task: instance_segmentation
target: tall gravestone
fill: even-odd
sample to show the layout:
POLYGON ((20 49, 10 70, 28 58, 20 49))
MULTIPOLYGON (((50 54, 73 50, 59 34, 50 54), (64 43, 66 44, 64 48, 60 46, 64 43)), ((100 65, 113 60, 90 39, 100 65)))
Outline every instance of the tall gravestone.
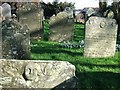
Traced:
POLYGON ((49 21, 50 27, 50 33, 49 40, 52 41, 58 41, 56 42, 61 41, 68 40, 72 40, 73 32, 73 27, 74 21, 73 23, 73 18, 71 18, 70 14, 64 11, 65 12, 61 12, 56 15, 57 16, 52 16, 50 19, 50 23, 49 21))
POLYGON ((12 20, 11 15, 11 8, 9 4, 5 3, 2 6, 2 13, 4 18, 5 16, 5 20, 3 20, 1 24, 2 25, 1 27, 2 33, 1 37, 2 35, 2 50, 1 48, 2 54, 2 58, 11 59, 29 59, 30 57, 30 39, 29 30, 27 25, 21 25, 21 24, 17 22, 17 20, 13 18, 12 20))
POLYGON ((107 57, 114 56, 115 54, 116 41, 117 33, 117 25, 115 20, 113 19, 105 18, 101 17, 97 17, 93 16, 95 17, 90 17, 86 23, 85 39, 84 55, 86 57, 101 57, 99 58, 103 57, 107 57))
POLYGON ((0 5, 0 60, 2 57, 2 28, 1 30, 2 24, 2 7, 0 5))
POLYGON ((23 2, 25 3, 21 3, 18 9, 18 12, 19 22, 23 24, 27 24, 30 29, 31 34, 33 32, 39 32, 37 31, 41 32, 43 31, 41 31, 43 27, 43 22, 42 24, 43 18, 43 9, 41 8, 41 4, 36 2, 37 3, 27 2, 23 2))

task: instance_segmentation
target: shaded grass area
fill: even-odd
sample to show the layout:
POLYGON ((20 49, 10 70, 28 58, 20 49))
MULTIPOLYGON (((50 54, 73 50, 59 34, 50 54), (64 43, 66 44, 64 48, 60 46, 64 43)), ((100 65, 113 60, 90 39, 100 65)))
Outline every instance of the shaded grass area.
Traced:
MULTIPOLYGON (((76 66, 76 70, 77 82, 78 80, 77 86, 78 90, 119 90, 120 88, 119 81, 120 83, 120 52, 116 52, 115 56, 114 57, 104 58, 85 58, 83 55, 83 48, 78 49, 72 48, 73 49, 63 48, 59 47, 58 43, 56 42, 49 42, 37 40, 35 40, 31 42, 31 50, 32 54, 31 55, 31 59, 38 60, 48 60, 67 61, 71 63, 76 66)), ((84 39, 84 25, 75 24, 74 27, 75 29, 73 41, 78 41, 84 39)))

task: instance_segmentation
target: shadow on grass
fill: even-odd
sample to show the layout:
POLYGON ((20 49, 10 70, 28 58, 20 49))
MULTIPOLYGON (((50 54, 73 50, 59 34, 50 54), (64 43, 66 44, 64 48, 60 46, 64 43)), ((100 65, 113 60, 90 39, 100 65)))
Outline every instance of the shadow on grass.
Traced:
MULTIPOLYGON (((117 64, 112 64, 114 65, 110 64, 111 65, 105 64, 106 65, 100 64, 96 64, 86 63, 82 63, 78 62, 80 63, 76 62, 73 62, 74 65, 86 66, 90 68, 91 69, 94 67, 107 68, 120 68, 120 64, 119 63, 117 64)), ((71 61, 71 63, 72 63, 72 62, 71 61)))
POLYGON ((120 74, 119 73, 105 72, 77 72, 76 74, 78 78, 78 86, 77 84, 78 88, 77 86, 78 89, 76 90, 119 90, 120 88, 119 84, 120 80, 120 74))
POLYGON ((31 52, 37 54, 39 54, 50 53, 48 54, 53 53, 63 53, 68 54, 72 56, 83 56, 83 53, 81 52, 74 52, 68 51, 63 49, 55 48, 43 47, 45 48, 41 47, 33 47, 35 48, 31 48, 31 52))

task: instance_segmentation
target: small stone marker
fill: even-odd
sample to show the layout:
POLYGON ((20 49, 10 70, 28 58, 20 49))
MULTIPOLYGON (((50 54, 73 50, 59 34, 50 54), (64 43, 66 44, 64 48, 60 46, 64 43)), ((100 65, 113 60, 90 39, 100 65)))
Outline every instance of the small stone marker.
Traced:
POLYGON ((26 89, 32 89, 38 88, 42 89, 43 88, 49 90, 56 88, 66 89, 70 88, 75 89, 76 87, 75 67, 75 66, 69 63, 70 62, 60 61, 43 61, 39 60, 35 61, 31 60, 12 60, 10 59, 6 60, 1 59, 0 61, 1 65, 4 68, 1 68, 2 73, 1 71, 0 82, 0 87, 1 85, 3 89, 6 88, 13 89, 11 88, 26 89))
POLYGON ((62 12, 58 13, 56 16, 52 16, 50 19, 50 23, 49 21, 50 25, 50 33, 49 40, 52 41, 57 41, 58 42, 66 40, 72 40, 73 32, 73 25, 74 21, 73 23, 73 18, 69 18, 69 14, 66 12, 62 12))
POLYGON ((115 54, 116 41, 117 33, 117 27, 118 27, 115 20, 113 19, 105 18, 101 17, 97 17, 93 16, 95 17, 90 17, 86 23, 85 39, 84 55, 86 57, 92 57, 94 58, 101 57, 99 58, 103 57, 107 57, 114 56, 115 54))

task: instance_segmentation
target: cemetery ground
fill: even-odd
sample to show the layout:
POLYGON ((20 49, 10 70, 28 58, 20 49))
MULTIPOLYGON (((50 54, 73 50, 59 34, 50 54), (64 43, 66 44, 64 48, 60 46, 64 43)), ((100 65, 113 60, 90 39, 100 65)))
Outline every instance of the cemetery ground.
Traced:
MULTIPOLYGON (((44 41, 38 40, 32 40, 31 43, 31 59, 38 60, 54 60, 67 61, 73 64, 76 68, 76 72, 77 82, 78 80, 77 86, 78 90, 80 89, 85 90, 107 90, 105 89, 112 90, 119 90, 120 88, 119 84, 120 80, 120 59, 119 61, 120 55, 120 51, 116 51, 116 53, 114 57, 104 58, 87 58, 83 56, 83 47, 79 48, 70 48, 60 47, 59 43, 57 42, 44 41)), ((84 38, 84 25, 80 24, 75 24, 74 26, 74 30, 75 30, 73 39, 74 43, 78 42, 79 40, 83 40, 84 38)), ((48 33, 49 34, 46 30, 46 37, 48 33)), ((47 31, 48 27, 45 27, 45 28, 47 31)), ((47 40, 47 37, 46 38, 47 40)))

